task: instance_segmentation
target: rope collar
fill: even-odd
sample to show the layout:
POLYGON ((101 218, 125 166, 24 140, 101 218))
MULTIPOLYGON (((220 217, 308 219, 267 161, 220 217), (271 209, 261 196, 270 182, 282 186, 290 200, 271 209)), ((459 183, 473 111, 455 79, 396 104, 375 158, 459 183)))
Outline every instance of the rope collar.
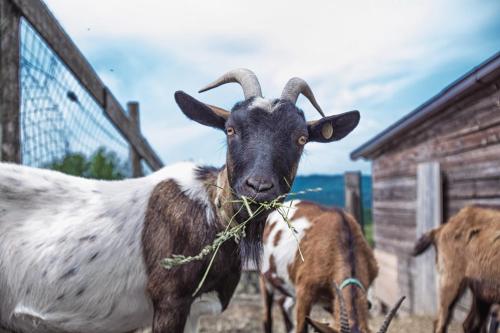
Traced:
POLYGON ((357 279, 352 277, 346 279, 340 284, 339 289, 342 290, 346 287, 350 285, 353 285, 358 287, 364 292, 366 292, 366 290, 362 283, 357 279))

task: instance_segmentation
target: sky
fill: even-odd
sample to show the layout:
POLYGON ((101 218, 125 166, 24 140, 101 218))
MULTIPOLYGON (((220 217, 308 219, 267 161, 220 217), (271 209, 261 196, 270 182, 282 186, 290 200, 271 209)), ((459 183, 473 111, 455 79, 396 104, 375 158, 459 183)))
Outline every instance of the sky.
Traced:
MULTIPOLYGON (((249 1, 221 0, 204 1, 122 0, 45 0, 49 7, 109 88, 123 105, 132 99, 140 102, 142 132, 166 164, 187 160, 218 166, 224 164, 226 147, 224 134, 220 131, 200 125, 186 118, 175 103, 173 95, 176 90, 183 90, 202 101, 228 109, 243 98, 241 87, 233 83, 202 94, 196 93, 199 89, 230 69, 245 67, 257 73, 265 97, 277 98, 289 78, 299 76, 308 82, 323 110, 329 115, 357 109, 361 114, 360 125, 342 141, 327 144, 308 143, 299 168, 299 174, 336 174, 355 169, 370 174, 370 163, 366 161, 350 161, 349 153, 436 94, 447 85, 500 50, 500 1, 423 0, 409 1, 384 0, 370 1, 310 0, 249 1)), ((303 109, 308 120, 318 119, 319 115, 303 96, 296 103, 303 109)))

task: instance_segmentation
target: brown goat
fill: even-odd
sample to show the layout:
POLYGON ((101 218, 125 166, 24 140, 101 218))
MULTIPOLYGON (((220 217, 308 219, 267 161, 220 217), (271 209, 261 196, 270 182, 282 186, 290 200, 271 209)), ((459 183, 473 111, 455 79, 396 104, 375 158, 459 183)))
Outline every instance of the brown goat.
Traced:
POLYGON ((476 206, 468 206, 459 211, 456 215, 452 216, 447 223, 424 234, 415 245, 414 252, 415 256, 422 253, 433 244, 437 250, 437 266, 440 277, 440 297, 438 315, 435 325, 435 333, 441 333, 446 332, 453 307, 460 295, 469 287, 473 294, 473 302, 469 313, 463 324, 464 332, 486 332, 487 315, 492 304, 500 302, 500 210, 476 206))
POLYGON ((372 250, 365 239, 359 225, 353 217, 339 209, 331 209, 309 202, 295 201, 287 204, 291 208, 285 213, 296 232, 298 243, 282 217, 283 212, 274 212, 269 215, 264 234, 264 258, 262 270, 261 287, 265 304, 264 329, 266 333, 272 332, 272 319, 271 312, 274 294, 278 293, 281 297, 280 305, 288 333, 293 330, 291 311, 296 298, 296 323, 295 332, 307 332, 307 323, 311 324, 317 331, 330 333, 339 331, 325 324, 318 323, 307 317, 315 303, 331 311, 338 328, 342 324, 339 302, 342 298, 336 297, 336 285, 340 286, 342 295, 345 300, 348 315, 344 318, 347 322, 340 332, 369 332, 368 323, 368 304, 366 292, 378 273, 378 267, 372 250), (303 254, 304 262, 301 257, 300 250, 303 254))

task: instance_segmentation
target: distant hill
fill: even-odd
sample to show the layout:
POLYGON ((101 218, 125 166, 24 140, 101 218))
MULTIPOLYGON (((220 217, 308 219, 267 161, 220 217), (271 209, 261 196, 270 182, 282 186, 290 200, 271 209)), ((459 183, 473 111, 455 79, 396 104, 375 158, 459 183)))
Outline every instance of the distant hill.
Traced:
MULTIPOLYGON (((306 199, 320 203, 329 206, 335 206, 344 207, 345 200, 344 195, 344 175, 311 175, 309 176, 297 176, 291 191, 294 192, 321 187, 323 191, 317 192, 312 192, 296 196, 294 198, 306 199)), ((371 186, 371 175, 362 175, 362 193, 363 207, 366 209, 371 207, 371 199, 372 195, 371 186)))

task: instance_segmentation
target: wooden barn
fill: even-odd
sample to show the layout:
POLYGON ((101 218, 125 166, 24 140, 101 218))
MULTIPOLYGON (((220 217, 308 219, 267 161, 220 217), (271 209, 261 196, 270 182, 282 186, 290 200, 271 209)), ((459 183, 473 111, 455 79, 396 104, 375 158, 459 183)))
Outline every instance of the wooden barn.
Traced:
MULTIPOLYGON (((379 277, 375 284, 375 296, 384 303, 393 304, 399 295, 407 295, 408 301, 404 303, 403 311, 416 314, 434 314, 437 306, 437 285, 434 255, 430 250, 424 257, 412 258, 410 254, 416 239, 426 230, 445 222, 453 214, 466 205, 475 204, 500 205, 500 56, 499 52, 445 88, 438 94, 351 153, 352 160, 362 158, 372 161, 374 238, 377 258, 381 267, 379 277)), ((458 308, 465 306, 462 301, 458 308)))

